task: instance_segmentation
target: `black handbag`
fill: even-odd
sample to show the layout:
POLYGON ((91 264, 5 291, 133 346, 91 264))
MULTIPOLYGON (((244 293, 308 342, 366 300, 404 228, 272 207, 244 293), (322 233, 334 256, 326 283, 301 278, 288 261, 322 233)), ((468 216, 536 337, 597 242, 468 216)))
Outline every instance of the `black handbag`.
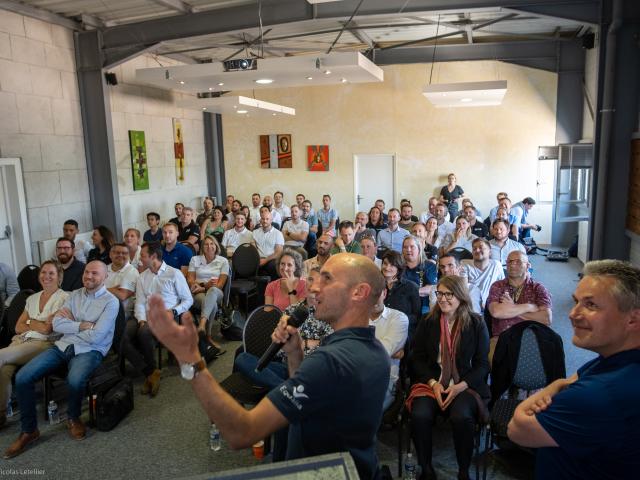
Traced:
POLYGON ((110 431, 134 409, 133 386, 131 379, 123 378, 121 380, 103 393, 98 395, 96 402, 96 428, 101 431, 110 431))

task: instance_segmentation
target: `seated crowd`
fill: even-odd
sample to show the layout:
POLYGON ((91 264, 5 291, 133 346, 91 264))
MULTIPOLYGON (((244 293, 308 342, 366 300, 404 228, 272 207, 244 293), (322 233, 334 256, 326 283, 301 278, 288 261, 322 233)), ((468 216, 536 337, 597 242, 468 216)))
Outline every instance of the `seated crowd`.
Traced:
MULTIPOLYGON (((311 315, 300 329, 305 355, 310 355, 333 329, 313 316, 316 299, 311 288, 328 258, 343 253, 360 254, 370 259, 382 273, 386 286, 370 314, 370 323, 389 357, 390 381, 383 405, 385 409, 394 401, 402 363, 406 363, 411 386, 407 407, 410 411, 413 441, 424 478, 436 478, 432 463, 432 430, 436 415, 447 415, 451 421, 460 478, 468 478, 476 419, 486 414, 490 393, 487 381, 498 336, 512 326, 528 320, 551 325, 551 296, 545 287, 531 277, 531 266, 522 240, 541 228, 527 221, 535 201, 528 197, 514 205, 503 191, 485 221, 451 175, 439 198, 428 198, 428 210, 417 215, 408 199, 387 211, 384 200, 377 200, 368 212, 358 212, 353 220, 341 219, 328 194, 322 196, 322 206, 315 211, 311 201, 299 193, 294 204, 287 207, 282 191, 271 196, 254 193, 248 206, 229 194, 223 207, 206 197, 201 214, 179 202, 175 206, 175 217, 162 224, 160 215, 152 211, 146 216, 149 228, 144 234, 130 227, 119 242, 104 225, 93 230, 92 245, 76 240, 78 222, 68 219, 56 244, 55 258, 42 263, 38 277, 42 290, 28 298, 11 344, 0 351, 0 425, 5 424, 13 374, 21 417, 21 435, 5 452, 5 458, 13 457, 38 438, 34 383, 63 364, 69 369, 68 427, 73 438, 83 439, 86 431, 79 414, 86 382, 111 347, 119 304, 127 317, 121 350, 134 369, 145 377, 142 394, 158 395, 161 375, 154 354, 155 336, 147 324, 147 301, 152 294, 159 294, 177 323, 194 322, 211 361, 224 351, 211 339, 220 333, 216 318, 230 274, 234 253, 242 244, 254 245, 260 257, 258 274, 270 278, 262 293, 263 302, 287 312, 303 301, 310 307, 311 315), (491 319, 489 330, 483 316, 491 319)), ((241 352, 234 365, 257 384, 273 388, 288 378, 286 354, 280 353, 260 374, 255 371, 257 357, 241 352)))

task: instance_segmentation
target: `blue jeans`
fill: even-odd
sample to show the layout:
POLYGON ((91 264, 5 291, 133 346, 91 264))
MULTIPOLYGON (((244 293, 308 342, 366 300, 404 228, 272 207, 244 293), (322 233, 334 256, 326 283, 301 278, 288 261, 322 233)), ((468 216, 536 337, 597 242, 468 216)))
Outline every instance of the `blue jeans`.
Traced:
POLYGON ((249 353, 243 352, 236 357, 235 362, 235 368, 249 378, 257 385, 264 386, 272 389, 283 383, 288 377, 288 369, 287 365, 279 361, 271 361, 260 373, 255 371, 259 358, 249 353))
POLYGON ((37 429, 37 421, 35 395, 35 382, 63 367, 68 368, 67 380, 69 393, 67 414, 70 419, 78 419, 81 414, 81 407, 87 381, 96 368, 101 364, 103 357, 99 351, 92 351, 76 355, 72 344, 63 353, 56 345, 37 356, 18 371, 15 382, 15 387, 21 412, 21 431, 27 433, 31 433, 37 429))

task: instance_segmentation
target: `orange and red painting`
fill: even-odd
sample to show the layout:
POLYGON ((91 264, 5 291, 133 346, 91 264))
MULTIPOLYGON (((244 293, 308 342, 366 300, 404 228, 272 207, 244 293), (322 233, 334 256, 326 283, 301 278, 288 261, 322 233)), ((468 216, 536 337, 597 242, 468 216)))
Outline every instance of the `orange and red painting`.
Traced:
POLYGON ((309 145, 307 148, 307 165, 309 171, 329 171, 329 145, 309 145))

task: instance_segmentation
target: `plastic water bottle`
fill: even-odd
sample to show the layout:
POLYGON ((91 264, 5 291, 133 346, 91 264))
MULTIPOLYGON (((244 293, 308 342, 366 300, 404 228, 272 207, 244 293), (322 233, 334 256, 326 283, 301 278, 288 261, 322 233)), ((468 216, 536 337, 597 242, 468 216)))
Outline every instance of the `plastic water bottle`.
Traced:
POLYGON ((221 439, 220 432, 215 424, 216 423, 211 423, 209 435, 209 446, 212 451, 219 451, 221 448, 221 439))
POLYGON ((48 409, 49 421, 50 425, 54 425, 59 423, 59 416, 57 403, 55 401, 51 400, 48 405, 48 409))
POLYGON ((417 464, 412 454, 413 453, 407 453, 405 460, 404 467, 404 480, 417 480, 417 464))

